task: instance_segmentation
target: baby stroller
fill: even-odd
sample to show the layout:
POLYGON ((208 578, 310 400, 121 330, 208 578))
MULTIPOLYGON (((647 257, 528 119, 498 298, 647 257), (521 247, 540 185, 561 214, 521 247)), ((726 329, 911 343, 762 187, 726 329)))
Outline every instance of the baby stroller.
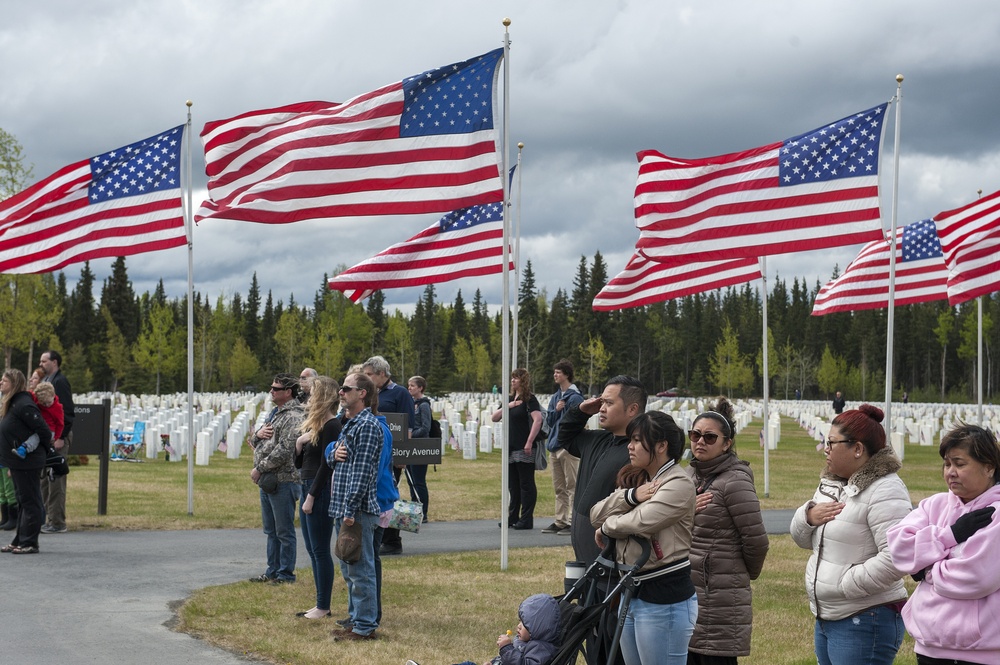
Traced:
POLYGON ((559 600, 562 635, 561 646, 551 661, 551 665, 573 665, 582 654, 585 665, 613 665, 628 607, 635 594, 634 576, 648 560, 651 548, 648 540, 630 536, 642 546, 640 557, 633 566, 615 562, 615 540, 611 538, 596 560, 559 600))

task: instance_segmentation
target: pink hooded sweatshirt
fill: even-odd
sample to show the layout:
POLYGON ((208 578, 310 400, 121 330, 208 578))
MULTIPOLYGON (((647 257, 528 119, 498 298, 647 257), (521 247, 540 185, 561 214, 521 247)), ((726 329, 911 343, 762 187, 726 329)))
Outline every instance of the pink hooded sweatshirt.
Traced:
POLYGON ((906 604, 902 613, 906 629, 915 640, 917 653, 937 659, 953 659, 982 663, 1000 663, 1000 567, 996 564, 1000 549, 1000 485, 996 485, 966 504, 950 492, 937 494, 921 501, 916 508, 887 532, 888 546, 894 565, 900 570, 911 574, 926 569, 926 575, 906 604), (957 544, 950 526, 963 514, 992 505, 997 508, 990 524, 976 532, 964 543, 957 544))

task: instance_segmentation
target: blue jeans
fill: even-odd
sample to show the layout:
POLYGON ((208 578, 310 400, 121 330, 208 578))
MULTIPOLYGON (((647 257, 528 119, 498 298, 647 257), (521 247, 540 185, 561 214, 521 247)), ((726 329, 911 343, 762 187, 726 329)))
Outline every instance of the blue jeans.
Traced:
POLYGON ((296 549, 297 537, 294 529, 295 507, 300 495, 300 485, 295 482, 281 482, 273 495, 260 490, 260 494, 263 530, 267 537, 267 567, 266 574, 269 578, 290 581, 295 581, 296 549))
MULTIPOLYGON (((329 484, 320 489, 315 499, 311 514, 302 513, 300 504, 300 524, 306 549, 310 557, 316 591, 316 608, 329 611, 330 607, 335 571, 331 548, 334 519, 328 515, 331 496, 329 484)), ((302 496, 305 497, 312 484, 311 480, 302 484, 302 496)))
POLYGON ((901 615, 890 607, 878 606, 841 620, 831 621, 816 619, 814 633, 815 649, 819 665, 888 665, 893 662, 903 639, 904 627, 901 615))
MULTIPOLYGON (((353 564, 341 563, 341 570, 345 580, 348 592, 348 614, 353 626, 353 632, 363 635, 371 634, 379 626, 376 578, 374 556, 374 534, 378 519, 377 515, 360 512, 355 515, 355 520, 361 524, 362 541, 359 561, 353 564)), ((342 524, 342 518, 336 518, 335 528, 338 535, 342 524)))
POLYGON ((373 536, 373 543, 374 561, 376 576, 377 619, 377 623, 380 624, 382 616, 382 565, 379 552, 383 539, 383 535, 385 530, 376 524, 373 536))
POLYGON ((688 645, 696 624, 698 612, 697 595, 686 600, 671 604, 657 604, 635 599, 631 601, 625 621, 620 643, 622 654, 627 665, 686 665, 688 645))

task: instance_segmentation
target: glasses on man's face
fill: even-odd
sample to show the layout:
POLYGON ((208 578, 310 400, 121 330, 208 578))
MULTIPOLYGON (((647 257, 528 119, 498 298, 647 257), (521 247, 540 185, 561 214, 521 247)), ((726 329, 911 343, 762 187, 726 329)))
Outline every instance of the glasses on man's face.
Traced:
POLYGON ((834 444, 841 443, 847 444, 850 443, 854 443, 854 440, 849 439, 837 440, 832 440, 828 438, 824 442, 824 448, 828 449, 832 448, 834 444))
POLYGON ((273 392, 285 390, 286 390, 290 389, 283 386, 273 386, 273 384, 270 388, 270 391, 273 392))
POLYGON ((697 443, 698 441, 703 439, 707 445, 713 445, 718 439, 720 435, 712 432, 702 432, 695 430, 688 430, 688 436, 691 443, 697 443))
POLYGON ((344 386, 339 387, 338 392, 343 393, 348 393, 355 390, 359 389, 355 386, 350 386, 344 385, 344 386))

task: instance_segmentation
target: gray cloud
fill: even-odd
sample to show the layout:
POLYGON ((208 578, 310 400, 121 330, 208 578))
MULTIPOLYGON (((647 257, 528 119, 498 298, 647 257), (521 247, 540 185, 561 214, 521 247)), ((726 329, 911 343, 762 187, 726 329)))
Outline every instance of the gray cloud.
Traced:
MULTIPOLYGON (((550 294, 570 286, 580 256, 603 252, 612 274, 623 267, 637 236, 631 213, 637 150, 651 148, 676 156, 701 157, 741 150, 792 136, 888 99, 895 93, 894 75, 904 73, 899 223, 907 223, 968 202, 979 188, 992 192, 1000 183, 1000 124, 996 120, 1000 16, 988 0, 946 4, 925 0, 877 3, 847 1, 746 3, 735 0, 706 3, 582 0, 527 3, 308 1, 75 2, 44 0, 8 6, 0 33, 0 58, 5 64, 4 96, 0 97, 0 126, 18 136, 39 178, 64 165, 185 122, 185 100, 192 98, 195 133, 207 122, 251 110, 311 99, 339 101, 405 76, 501 46, 503 16, 511 16, 511 142, 524 141, 521 250, 550 294)), ((436 221, 431 217, 346 220, 279 226, 206 222, 195 229, 195 288, 211 297, 247 290, 252 273, 277 298, 310 302, 325 273, 360 261, 436 221)), ((152 289, 161 277, 172 296, 186 289, 186 253, 179 249, 128 259, 129 273, 137 290, 152 289)), ((768 259, 771 274, 826 281, 837 264, 843 270, 857 247, 768 259)), ((450 301, 459 287, 469 302, 477 287, 494 304, 501 298, 499 278, 440 284, 439 297, 450 301)), ((387 292, 389 304, 412 305, 421 289, 387 292)), ((205 192, 204 163, 197 148, 194 163, 198 193, 205 192)), ((887 136, 882 171, 891 177, 891 134, 887 136)), ((93 264, 99 278, 107 275, 110 260, 93 264)), ((79 267, 69 267, 66 277, 75 282, 79 267)))

